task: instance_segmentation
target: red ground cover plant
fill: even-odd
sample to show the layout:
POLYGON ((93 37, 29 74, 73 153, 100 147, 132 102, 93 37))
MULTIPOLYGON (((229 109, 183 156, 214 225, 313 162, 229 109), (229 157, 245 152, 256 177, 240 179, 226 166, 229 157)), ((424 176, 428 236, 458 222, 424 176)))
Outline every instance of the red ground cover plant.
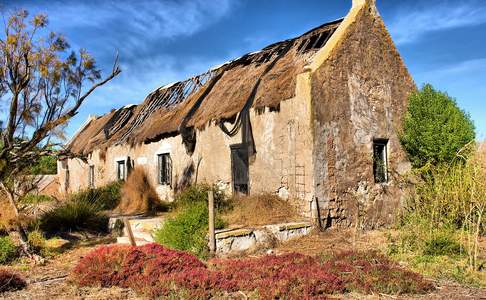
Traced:
POLYGON ((374 292, 389 294, 418 294, 433 290, 435 286, 429 281, 424 279, 421 275, 403 268, 385 256, 377 252, 373 251, 363 252, 348 251, 334 255, 324 263, 325 267, 335 274, 339 274, 347 288, 347 289, 367 294, 374 292))
POLYGON ((169 249, 157 244, 150 244, 141 247, 121 246, 105 246, 97 249, 82 259, 71 274, 72 281, 81 286, 100 286, 105 287, 114 286, 129 287, 152 298, 171 296, 188 299, 206 299, 226 293, 232 293, 240 291, 257 294, 260 299, 327 299, 328 295, 350 291, 358 291, 364 293, 376 292, 397 294, 404 293, 420 293, 433 289, 432 285, 417 274, 403 269, 385 257, 373 252, 358 253, 350 252, 335 255, 328 260, 294 253, 278 256, 270 255, 257 258, 235 259, 228 260, 218 259, 210 261, 207 266, 195 256, 185 252, 169 249))
POLYGON ((294 253, 278 256, 272 255, 255 258, 227 260, 216 260, 212 262, 213 268, 219 272, 221 280, 220 287, 227 291, 257 291, 261 299, 265 299, 288 298, 286 299, 326 298, 326 294, 341 293, 345 291, 343 281, 336 275, 331 273, 323 267, 319 260, 313 257, 294 253))
POLYGON ((26 282, 23 278, 16 274, 4 269, 0 269, 0 293, 2 293, 8 291, 13 291, 22 289, 26 286, 26 282))

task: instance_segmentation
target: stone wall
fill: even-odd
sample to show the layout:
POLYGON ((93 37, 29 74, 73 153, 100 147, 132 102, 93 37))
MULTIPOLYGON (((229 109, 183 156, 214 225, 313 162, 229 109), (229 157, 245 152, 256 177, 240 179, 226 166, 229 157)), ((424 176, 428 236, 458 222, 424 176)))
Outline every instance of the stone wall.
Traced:
POLYGON ((367 5, 357 13, 355 22, 348 27, 344 37, 328 58, 312 75, 312 91, 314 146, 314 166, 315 190, 320 210, 320 214, 327 226, 336 225, 349 226, 358 222, 361 227, 374 227, 389 223, 393 220, 404 194, 398 175, 407 169, 408 164, 405 153, 401 149, 398 137, 409 94, 415 89, 415 85, 392 42, 388 33, 374 6, 367 5), (375 184, 373 173, 373 139, 388 139, 389 182, 384 184, 375 184))

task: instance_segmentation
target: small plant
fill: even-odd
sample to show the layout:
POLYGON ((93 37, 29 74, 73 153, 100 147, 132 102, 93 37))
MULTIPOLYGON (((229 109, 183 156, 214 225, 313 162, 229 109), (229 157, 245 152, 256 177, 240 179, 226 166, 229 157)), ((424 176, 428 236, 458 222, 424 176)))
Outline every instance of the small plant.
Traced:
POLYGON ((9 236, 3 236, 5 237, 0 237, 0 264, 6 264, 12 261, 16 258, 17 252, 17 248, 12 241, 9 236))
POLYGON ((30 194, 26 194, 20 201, 21 203, 26 204, 37 204, 42 203, 54 201, 52 200, 54 199, 46 195, 39 194, 35 194, 29 193, 30 194))
POLYGON ((34 230, 30 232, 29 232, 27 240, 31 250, 35 252, 33 253, 39 254, 42 256, 47 256, 50 254, 47 245, 47 241, 42 232, 38 230, 34 230))
POLYGON ((25 280, 23 278, 16 274, 4 269, 0 269, 0 293, 3 293, 9 291, 14 291, 22 289, 27 285, 25 280))
MULTIPOLYGON (((154 237, 156 242, 178 250, 188 250, 202 257, 207 255, 207 241, 206 237, 208 230, 208 210, 207 203, 199 201, 179 208, 174 216, 165 221, 161 229, 155 231, 154 237)), ((216 228, 224 228, 224 222, 218 217, 216 219, 216 228)))
POLYGON ((69 200, 76 202, 81 202, 90 203, 94 204, 98 206, 100 210, 109 210, 113 209, 119 205, 120 199, 120 190, 123 183, 116 181, 107 185, 100 187, 92 189, 87 189, 74 194, 70 195, 69 200))
POLYGON ((50 233, 73 231, 80 231, 107 232, 108 217, 101 212, 101 206, 96 202, 84 201, 86 200, 69 200, 58 207, 42 215, 38 222, 39 224, 39 228, 45 232, 50 233))
POLYGON ((451 235, 440 235, 431 238, 425 241, 424 246, 423 254, 426 255, 438 256, 443 255, 457 255, 461 254, 461 249, 462 249, 461 245, 452 238, 451 235))

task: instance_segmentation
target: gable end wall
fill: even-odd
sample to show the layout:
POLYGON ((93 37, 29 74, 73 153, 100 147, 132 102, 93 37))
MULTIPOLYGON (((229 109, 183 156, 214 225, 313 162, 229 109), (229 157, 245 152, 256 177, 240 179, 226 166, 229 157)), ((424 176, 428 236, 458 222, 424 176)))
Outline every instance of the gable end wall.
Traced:
POLYGON ((388 224, 393 221, 404 195, 404 188, 399 182, 399 174, 403 174, 408 169, 409 165, 399 142, 398 135, 406 109, 408 96, 416 87, 374 6, 366 3, 361 9, 338 45, 323 64, 312 73, 312 92, 314 147, 313 155, 315 194, 324 224, 328 226, 334 225, 343 226, 357 225, 368 228, 388 224), (373 174, 373 156, 372 145, 375 138, 389 139, 388 148, 388 156, 390 181, 386 184, 375 184, 373 174))

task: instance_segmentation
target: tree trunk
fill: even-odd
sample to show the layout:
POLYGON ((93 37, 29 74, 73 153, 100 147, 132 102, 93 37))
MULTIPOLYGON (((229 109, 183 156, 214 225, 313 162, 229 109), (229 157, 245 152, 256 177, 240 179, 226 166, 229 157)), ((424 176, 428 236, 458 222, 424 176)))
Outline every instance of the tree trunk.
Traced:
POLYGON ((12 209, 14 213, 15 219, 15 224, 13 228, 9 233, 9 236, 15 244, 19 247, 21 255, 24 255, 36 263, 41 263, 45 260, 42 257, 32 252, 28 243, 28 239, 27 232, 23 226, 20 221, 20 215, 19 210, 16 203, 14 193, 7 189, 3 182, 1 182, 0 187, 6 194, 12 209))

